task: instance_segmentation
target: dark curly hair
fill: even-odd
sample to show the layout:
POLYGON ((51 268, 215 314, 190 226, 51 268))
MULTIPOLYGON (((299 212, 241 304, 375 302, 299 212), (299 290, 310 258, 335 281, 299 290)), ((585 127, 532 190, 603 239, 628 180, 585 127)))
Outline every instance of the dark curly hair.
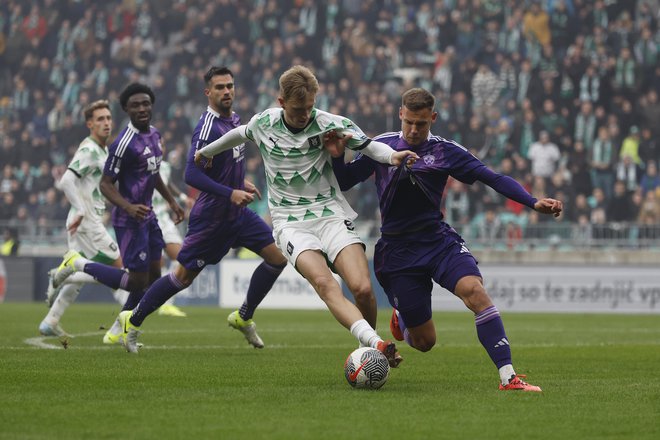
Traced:
POLYGON ((131 83, 123 90, 119 97, 119 99, 122 109, 126 110, 127 103, 130 97, 134 95, 139 93, 143 93, 147 94, 150 98, 153 105, 155 102, 155 95, 152 89, 148 86, 144 84, 138 83, 131 83))

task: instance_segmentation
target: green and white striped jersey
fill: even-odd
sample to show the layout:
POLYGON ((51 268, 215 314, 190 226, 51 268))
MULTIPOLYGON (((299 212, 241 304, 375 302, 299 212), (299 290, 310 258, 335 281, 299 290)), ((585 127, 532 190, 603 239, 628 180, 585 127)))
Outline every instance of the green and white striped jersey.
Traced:
MULTIPOLYGON (((100 190, 100 182, 108 154, 107 148, 101 146, 94 141, 91 137, 87 137, 81 142, 68 167, 72 171, 77 175, 78 179, 77 185, 79 197, 84 206, 84 213, 86 220, 90 220, 96 223, 101 223, 106 209, 105 200, 100 190)), ((77 210, 72 206, 68 213, 67 224, 69 224, 78 214, 77 210)))
MULTIPOLYGON (((156 189, 153 194, 152 201, 152 208, 155 214, 159 220, 165 216, 169 216, 169 205, 156 189)), ((160 164, 159 172, 162 180, 166 187, 169 183, 171 174, 171 165, 167 162, 163 160, 160 164)))
POLYGON ((246 135, 259 147, 264 163, 268 187, 268 202, 273 223, 299 221, 331 216, 353 219, 357 216, 343 196, 333 172, 331 156, 323 146, 323 134, 336 128, 352 135, 347 147, 356 150, 366 146, 368 139, 360 129, 349 119, 316 109, 312 110, 311 121, 300 133, 293 133, 284 125, 282 108, 270 108, 254 116, 247 124, 246 135))

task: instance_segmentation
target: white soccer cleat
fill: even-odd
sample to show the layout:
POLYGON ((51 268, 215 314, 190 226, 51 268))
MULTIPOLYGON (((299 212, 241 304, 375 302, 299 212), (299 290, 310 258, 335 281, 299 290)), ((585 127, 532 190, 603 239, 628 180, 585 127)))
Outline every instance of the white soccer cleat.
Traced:
POLYGON ((52 269, 48 271, 48 276, 49 280, 47 289, 46 294, 46 302, 49 308, 50 308, 57 298, 62 287, 55 288, 54 283, 54 277, 57 269, 52 269))
POLYGON ((44 336, 63 337, 69 337, 70 335, 65 332, 59 324, 53 325, 49 324, 45 321, 42 321, 39 326, 39 330, 40 334, 44 336))
POLYGON ((252 319, 246 321, 241 318, 238 311, 238 310, 231 313, 228 317, 228 322, 229 326, 233 328, 242 332, 248 342, 255 348, 264 348, 264 344, 262 340, 259 336, 256 331, 256 325, 252 319))

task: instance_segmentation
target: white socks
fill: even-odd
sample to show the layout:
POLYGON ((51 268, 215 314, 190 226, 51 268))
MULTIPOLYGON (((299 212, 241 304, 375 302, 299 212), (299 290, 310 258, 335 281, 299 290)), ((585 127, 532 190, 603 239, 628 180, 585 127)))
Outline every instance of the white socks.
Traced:
POLYGON ((510 363, 499 368, 499 373, 501 380, 502 385, 505 386, 507 385, 512 377, 513 376, 515 376, 515 372, 512 365, 510 363))
POLYGON ((74 259, 73 265, 76 270, 81 272, 84 271, 84 268, 86 264, 91 263, 93 262, 83 257, 80 257, 75 260, 74 259))
POLYGON ((355 336, 359 341, 361 346, 364 346, 376 348, 377 343, 382 340, 375 331, 368 323, 365 319, 360 319, 352 324, 350 328, 351 334, 355 336))
MULTIPOLYGON (((61 284, 76 284, 80 283, 81 284, 98 283, 93 276, 83 272, 75 272, 64 280, 61 284)), ((74 264, 75 266, 75 261, 74 264)))
POLYGON ((78 295, 82 286, 81 284, 65 284, 62 288, 53 304, 52 305, 48 313, 44 319, 44 321, 53 326, 58 324, 63 314, 70 305, 74 302, 78 295))
POLYGON ((121 305, 123 306, 126 302, 128 298, 129 294, 129 292, 125 290, 121 289, 117 289, 112 291, 113 296, 116 301, 121 305))

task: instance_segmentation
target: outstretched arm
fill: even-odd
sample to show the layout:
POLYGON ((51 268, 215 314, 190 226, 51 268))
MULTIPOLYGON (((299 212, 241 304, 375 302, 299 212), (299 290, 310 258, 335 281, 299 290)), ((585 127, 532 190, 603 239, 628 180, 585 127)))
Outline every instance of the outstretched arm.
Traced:
MULTIPOLYGON (((246 133, 247 125, 242 125, 229 131, 218 139, 210 143, 195 153, 195 163, 199 166, 201 165, 203 157, 208 159, 222 152, 235 147, 249 140, 246 133)), ((207 161, 205 167, 210 169, 211 161, 207 161)))
POLYGON ((527 206, 543 214, 553 214, 556 218, 560 215, 563 209, 563 202, 550 198, 544 198, 540 200, 533 197, 514 179, 508 176, 497 173, 491 170, 487 167, 483 165, 476 173, 477 179, 494 189, 499 193, 510 199, 527 206))

